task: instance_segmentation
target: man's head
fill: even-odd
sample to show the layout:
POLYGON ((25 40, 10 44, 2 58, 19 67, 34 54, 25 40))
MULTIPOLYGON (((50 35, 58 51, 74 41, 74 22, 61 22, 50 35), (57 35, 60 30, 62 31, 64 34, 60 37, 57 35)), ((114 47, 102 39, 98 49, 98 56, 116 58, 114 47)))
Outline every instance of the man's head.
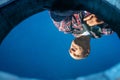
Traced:
POLYGON ((90 52, 90 37, 88 36, 82 36, 78 38, 74 38, 76 39, 72 41, 71 46, 69 51, 70 55, 73 59, 78 60, 82 59, 88 56, 90 52))

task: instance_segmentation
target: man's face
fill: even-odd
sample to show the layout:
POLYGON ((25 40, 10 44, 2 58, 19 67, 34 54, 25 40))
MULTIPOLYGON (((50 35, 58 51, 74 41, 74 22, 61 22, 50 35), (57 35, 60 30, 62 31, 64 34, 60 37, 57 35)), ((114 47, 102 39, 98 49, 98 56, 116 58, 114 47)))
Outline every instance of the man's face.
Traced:
POLYGON ((73 58, 77 60, 78 59, 82 59, 83 57, 83 48, 75 44, 74 40, 71 44, 71 46, 69 52, 72 58, 73 58))

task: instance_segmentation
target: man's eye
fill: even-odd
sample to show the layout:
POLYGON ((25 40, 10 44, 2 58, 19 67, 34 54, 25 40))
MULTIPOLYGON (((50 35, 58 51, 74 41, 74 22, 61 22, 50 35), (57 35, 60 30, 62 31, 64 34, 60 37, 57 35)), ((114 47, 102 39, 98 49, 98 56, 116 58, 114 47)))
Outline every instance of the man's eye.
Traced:
POLYGON ((70 49, 75 52, 75 49, 74 48, 70 49))

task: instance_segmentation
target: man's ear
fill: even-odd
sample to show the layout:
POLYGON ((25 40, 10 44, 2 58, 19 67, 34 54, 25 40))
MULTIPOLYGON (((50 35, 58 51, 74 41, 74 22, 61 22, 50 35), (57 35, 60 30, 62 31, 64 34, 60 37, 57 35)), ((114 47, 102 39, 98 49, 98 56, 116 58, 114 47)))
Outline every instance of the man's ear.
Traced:
POLYGON ((90 49, 88 49, 88 53, 90 53, 90 49))

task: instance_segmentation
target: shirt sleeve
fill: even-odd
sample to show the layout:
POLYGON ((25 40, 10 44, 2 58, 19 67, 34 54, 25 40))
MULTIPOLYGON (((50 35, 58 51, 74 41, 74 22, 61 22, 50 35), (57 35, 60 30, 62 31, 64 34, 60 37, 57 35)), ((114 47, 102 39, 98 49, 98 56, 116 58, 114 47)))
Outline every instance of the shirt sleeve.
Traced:
POLYGON ((72 30, 71 31, 72 22, 71 19, 72 21, 72 16, 69 14, 73 14, 68 12, 68 15, 66 12, 65 15, 61 14, 58 12, 59 13, 51 11, 50 10, 50 15, 52 20, 54 24, 58 29, 58 30, 63 32, 66 33, 73 33, 71 32, 72 30))
POLYGON ((109 35, 113 33, 113 31, 108 24, 105 23, 103 24, 92 27, 92 38, 99 38, 103 36, 101 35, 109 35))
POLYGON ((101 33, 104 35, 109 35, 113 33, 113 31, 110 27, 110 25, 109 25, 105 23, 104 23, 101 29, 101 33))

